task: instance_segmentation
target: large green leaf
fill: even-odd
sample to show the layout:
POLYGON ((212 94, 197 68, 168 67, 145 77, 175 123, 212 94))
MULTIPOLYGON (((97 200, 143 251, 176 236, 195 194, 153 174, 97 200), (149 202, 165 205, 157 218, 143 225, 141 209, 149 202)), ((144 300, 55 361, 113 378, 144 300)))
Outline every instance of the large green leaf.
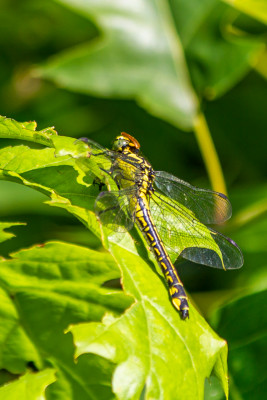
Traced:
POLYGON ((141 393, 144 389, 146 399, 174 398, 185 399, 203 399, 205 377, 209 376, 212 370, 219 376, 227 393, 227 383, 225 379, 227 372, 226 368, 227 344, 213 333, 205 322, 194 309, 190 307, 190 320, 185 322, 180 319, 175 310, 171 309, 167 293, 164 289, 164 284, 150 267, 146 266, 146 271, 144 276, 145 262, 135 255, 111 243, 111 251, 118 262, 123 271, 123 281, 126 291, 134 294, 138 301, 127 313, 116 319, 107 316, 102 323, 83 324, 71 327, 77 347, 77 356, 86 352, 98 354, 118 364, 113 377, 113 389, 119 399, 139 399, 141 393))
POLYGON ((229 346, 229 363, 230 385, 230 397, 234 399, 238 398, 246 400, 257 399, 263 399, 266 394, 267 381, 266 372, 267 336, 267 281, 265 278, 265 289, 261 291, 253 293, 246 293, 223 307, 214 314, 212 320, 212 324, 220 334, 227 338, 229 346))
MULTIPOLYGON (((99 320, 106 311, 112 312, 111 324, 89 325, 97 328, 96 334, 104 329, 106 333, 105 347, 100 337, 86 343, 91 352, 96 352, 93 360, 98 360, 100 355, 118 364, 113 381, 113 388, 120 398, 137 398, 146 384, 146 398, 174 398, 178 395, 190 398, 203 399, 204 381, 212 372, 218 376, 227 395, 227 368, 226 361, 227 347, 226 342, 218 337, 190 303, 190 320, 182 321, 176 310, 172 307, 164 280, 157 264, 151 254, 145 247, 143 238, 135 230, 131 235, 110 232, 100 226, 93 211, 93 200, 98 192, 97 186, 93 184, 95 176, 103 175, 96 162, 97 157, 88 157, 88 147, 83 143, 74 144, 74 139, 53 135, 48 141, 55 149, 37 150, 23 147, 3 150, 0 155, 0 164, 2 168, 2 178, 20 183, 43 192, 50 197, 49 205, 63 208, 74 215, 97 235, 101 236, 104 244, 121 271, 123 288, 126 294, 135 298, 136 304, 120 317, 115 316, 132 301, 121 293, 110 293, 99 285, 103 280, 85 282, 93 275, 83 271, 81 257, 75 265, 64 260, 65 256, 68 260, 74 252, 59 248, 60 244, 48 244, 43 248, 36 248, 16 254, 16 260, 4 262, 8 272, 2 274, 3 287, 14 296, 19 307, 20 319, 30 326, 31 338, 39 349, 38 354, 45 352, 53 365, 60 369, 61 379, 72 379, 58 366, 65 362, 69 371, 72 351, 67 352, 69 337, 64 338, 62 333, 67 323, 72 324, 85 321, 99 320), (38 279, 31 277, 33 268, 38 274, 38 279), (20 267, 29 264, 25 272, 20 267), (56 151, 57 158, 52 157, 52 151, 56 151), (131 392, 127 389, 131 378, 131 392), (24 167, 25 151, 28 156, 24 167), (92 167, 95 174, 89 174, 92 167), (67 268, 67 276, 62 272, 67 268), (59 330, 55 334, 55 324, 59 330), (167 337, 166 343, 161 339, 167 337), (170 365, 172 374, 170 380, 170 365), (59 264, 62 269, 58 272, 59 264), (8 163, 4 163, 7 156, 8 163)), ((84 386, 86 371, 83 371, 82 387, 71 381, 80 396, 84 395, 91 381, 84 386)), ((106 280, 115 276, 102 269, 100 274, 106 280)), ((10 128, 9 135, 16 136, 12 129, 12 121, 4 121, 10 128)), ((97 369, 93 378, 101 383, 101 373, 97 369)), ((92 253, 88 250, 90 254, 83 254, 84 259, 92 259, 92 253)), ((39 365, 41 361, 36 355, 35 364, 39 365)), ((42 140, 41 133, 37 133, 38 141, 42 140)), ((20 125, 19 135, 23 135, 23 129, 20 125)), ((107 255, 103 253, 103 260, 107 260, 107 255)), ((79 360, 78 367, 83 360, 83 355, 79 360)))
POLYGON ((132 98, 147 110, 153 114, 169 121, 176 125, 184 127, 191 127, 197 110, 197 102, 193 91, 191 87, 181 44, 174 27, 168 3, 164 0, 156 1, 137 1, 127 4, 120 0, 110 2, 106 0, 75 1, 71 0, 64 0, 59 2, 95 22, 101 33, 99 39, 59 55, 42 67, 42 75, 58 83, 62 86, 77 91, 103 97, 132 98))
POLYGON ((232 16, 230 7, 215 0, 189 0, 185 2, 181 0, 137 1, 125 4, 120 0, 115 1, 99 0, 78 1, 70 0, 56 0, 61 4, 80 14, 96 24, 100 32, 99 38, 55 56, 40 68, 42 75, 69 89, 92 95, 111 98, 133 98, 150 113, 182 128, 192 128, 198 106, 194 92, 189 80, 190 74, 198 93, 212 99, 230 89, 251 67, 251 62, 265 49, 261 39, 251 38, 231 27, 236 16, 232 16), (188 63, 184 60, 184 52, 188 63))
POLYGON ((51 242, 43 245, 24 250, 11 255, 13 259, 1 261, 1 275, 0 279, 1 297, 1 319, 0 342, 1 353, 0 362, 0 369, 5 369, 15 374, 24 373, 29 362, 38 369, 42 369, 46 365, 51 365, 57 370, 57 382, 48 389, 48 398, 77 398, 82 399, 95 398, 100 394, 100 398, 106 399, 113 398, 109 386, 112 365, 97 357, 89 357, 81 359, 81 363, 75 364, 73 360, 73 346, 70 335, 64 335, 64 331, 70 323, 99 320, 107 310, 118 316, 131 302, 131 298, 126 296, 120 291, 113 290, 101 286, 105 281, 119 276, 119 270, 109 254, 63 243, 51 242), (57 393, 61 393, 59 397, 55 397, 57 393))
MULTIPOLYGON (((139 399, 143 391, 146 399, 174 398, 185 399, 203 399, 205 377, 209 376, 214 364, 225 364, 226 354, 223 343, 207 330, 203 330, 201 326, 193 327, 190 323, 178 331, 174 320, 167 318, 149 302, 147 303, 138 303, 124 316, 118 319, 105 317, 103 324, 89 324, 79 325, 71 327, 77 347, 77 355, 89 352, 101 355, 119 364, 114 373, 113 380, 113 389, 119 399, 139 399)), ((226 373, 224 367, 220 371, 221 375, 226 373)))

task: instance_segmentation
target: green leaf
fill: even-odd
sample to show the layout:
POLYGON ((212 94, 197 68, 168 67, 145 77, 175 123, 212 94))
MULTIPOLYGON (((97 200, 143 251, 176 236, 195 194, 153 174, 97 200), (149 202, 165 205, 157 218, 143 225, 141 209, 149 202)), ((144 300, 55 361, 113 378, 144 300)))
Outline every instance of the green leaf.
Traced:
MULTIPOLYGON (((97 235, 101 237, 107 249, 121 272, 124 291, 129 297, 119 293, 110 294, 108 290, 97 286, 105 280, 119 276, 117 268, 115 274, 102 270, 96 285, 86 266, 86 275, 93 280, 88 281, 83 273, 82 259, 92 259, 92 253, 81 255, 74 264, 64 261, 64 257, 70 258, 75 253, 73 249, 68 252, 63 244, 48 244, 43 248, 36 248, 16 254, 16 260, 4 263, 8 271, 3 270, 2 279, 5 289, 14 296, 20 313, 18 317, 30 327, 31 337, 40 352, 48 354, 53 366, 59 369, 63 379, 70 379, 74 386, 76 385, 65 370, 73 370, 71 363, 72 350, 65 354, 70 347, 69 337, 63 338, 62 332, 68 324, 97 320, 103 316, 108 309, 113 315, 111 324, 89 325, 106 332, 105 347, 99 338, 101 346, 97 344, 97 337, 94 346, 102 351, 89 351, 94 353, 97 361, 101 355, 110 363, 103 369, 111 372, 111 363, 118 363, 113 382, 113 389, 120 398, 138 398, 146 384, 146 397, 165 398, 176 398, 182 387, 184 393, 181 398, 203 399, 205 378, 210 376, 212 372, 218 376, 227 395, 227 366, 226 361, 227 347, 226 342, 218 337, 190 303, 190 321, 183 321, 171 304, 165 282, 154 258, 144 245, 144 238, 137 232, 120 234, 109 231, 100 226, 93 211, 95 197, 99 192, 98 186, 92 184, 95 176, 104 176, 98 164, 100 157, 84 157, 88 152, 88 148, 82 143, 74 144, 74 139, 55 136, 50 142, 56 149, 57 159, 52 156, 53 149, 36 150, 25 148, 21 153, 16 147, 0 154, 0 163, 3 177, 42 191, 50 197, 49 205, 64 208, 75 216, 97 235), (132 297, 137 303, 120 317, 116 318, 131 302, 132 297), (24 167, 23 158, 24 150, 27 152, 27 161, 24 167), (26 264, 26 280, 21 269, 26 264), (63 372, 61 366, 63 359, 67 364, 63 372), (38 281, 32 271, 38 271, 38 281), (168 337, 167 343, 162 340, 163 335, 168 337), (111 349, 112 356, 104 349, 111 349), (137 354, 133 361, 131 354, 137 354), (4 159, 8 158, 9 162, 5 164, 4 159), (172 364, 171 380, 169 373, 172 364), (55 324, 59 330, 55 333, 55 324), (67 276, 63 273, 67 268, 67 276), (64 280, 58 282, 59 277, 64 280), (87 173, 93 170, 93 174, 87 173)), ((78 384, 77 393, 85 393, 87 389, 84 375, 82 389, 78 384)), ((103 253, 105 263, 108 255, 103 253)), ((102 265, 97 261, 96 269, 102 265)), ((78 364, 84 360, 81 356, 78 364)))
POLYGON ((267 250, 266 246, 267 228, 267 221, 266 217, 267 209, 267 186, 263 184, 250 186, 249 192, 246 187, 240 188, 233 193, 231 200, 235 208, 239 207, 240 211, 235 213, 228 226, 229 232, 233 232, 234 238, 243 250, 245 262, 245 267, 238 275, 237 282, 242 291, 244 287, 253 290, 259 290, 266 287, 267 277, 267 250))
MULTIPOLYGON (((5 148, 0 151, 0 166, 4 167, 2 171, 3 178, 19 182, 41 191, 51 197, 50 205, 62 207, 66 209, 80 219, 98 236, 100 236, 99 228, 94 213, 89 211, 94 209, 94 201, 98 193, 97 187, 92 184, 96 176, 103 179, 107 174, 101 170, 103 159, 99 157, 83 157, 91 151, 84 143, 78 142, 76 147, 75 139, 57 136, 51 140, 51 144, 55 146, 57 158, 54 155, 53 149, 34 150, 24 146, 19 146, 12 148, 5 148), (78 173, 71 166, 75 167, 78 173), (67 157, 71 154, 72 158, 67 157), (64 174, 64 180, 61 178, 64 174), (84 181, 86 176, 87 182, 84 181)), ((195 246, 197 239, 199 246, 206 247, 216 252, 222 261, 222 254, 216 242, 212 240, 209 230, 203 225, 199 223, 198 228, 199 239, 195 237, 193 241, 187 235, 183 241, 175 254, 171 253, 172 258, 175 260, 180 253, 187 247, 195 246)), ((173 217, 171 213, 167 216, 171 221, 173 217)), ((120 235, 116 240, 121 242, 120 235)))
MULTIPOLYGON (((1 305, 0 316, 1 321, 0 338, 0 346, 1 350, 0 357, 0 369, 6 368, 5 369, 14 374, 19 374, 25 372, 26 363, 31 361, 40 369, 42 365, 37 349, 36 350, 28 336, 19 323, 19 317, 16 309, 10 296, 1 285, 0 290, 1 305)), ((3 264, 1 260, 1 269, 3 264)))
POLYGON ((181 0, 170 0, 176 24, 186 56, 191 77, 199 95, 209 99, 213 99, 223 94, 233 87, 251 68, 264 50, 264 43, 261 37, 251 37, 239 29, 234 26, 237 17, 236 12, 232 10, 226 5, 221 3, 217 0, 189 0, 185 1, 181 0))
POLYGON ((231 11, 230 7, 215 0, 189 0, 185 2, 181 0, 169 1, 165 0, 136 2, 122 5, 120 1, 110 3, 106 0, 79 2, 71 0, 56 0, 61 4, 82 15, 95 23, 99 30, 98 38, 57 55, 38 68, 41 75, 52 80, 61 86, 75 91, 105 98, 133 98, 150 113, 184 129, 192 128, 198 107, 198 103, 189 79, 190 75, 199 95, 212 99, 223 94, 239 81, 249 70, 264 50, 263 38, 251 38, 233 26, 236 16, 231 11), (186 65, 184 53, 187 61, 186 65))
POLYGON ((229 4, 239 10, 267 24, 267 4, 265 0, 222 0, 225 2, 229 4))
POLYGON ((124 288, 126 292, 132 294, 139 302, 119 319, 108 318, 100 324, 81 325, 71 328, 77 348, 77 355, 86 352, 93 352, 119 364, 113 376, 113 388, 119 399, 138 399, 145 385, 146 398, 175 398, 184 399, 189 398, 202 399, 203 395, 205 378, 211 375, 212 370, 219 375, 227 396, 227 344, 212 331, 201 316, 195 310, 190 303, 190 319, 186 322, 181 320, 175 309, 171 306, 165 284, 155 270, 153 266, 138 256, 109 241, 111 252, 122 270, 124 288), (129 377, 122 381, 122 376, 129 377), (133 391, 129 392, 129 384, 133 391), (164 336, 168 340, 161 340, 164 336))
POLYGON ((0 388, 0 398, 7 400, 14 400, 18 399, 25 400, 45 400, 45 391, 48 385, 49 385, 55 381, 55 370, 51 369, 46 369, 42 371, 37 373, 27 372, 25 375, 14 381, 0 388))
POLYGON ((245 400, 249 400, 253 398, 261 399, 265 397, 267 380, 265 366, 266 364, 267 340, 267 282, 265 279, 265 290, 253 293, 249 293, 230 302, 216 312, 211 321, 216 330, 227 339, 229 346, 229 363, 230 385, 230 397, 232 393, 232 398, 241 398, 245 400))
POLYGON ((0 283, 2 301, 1 314, 0 346, 2 350, 0 360, 0 367, 16 374, 25 372, 28 363, 33 364, 39 370, 44 368, 47 363, 57 370, 57 381, 48 390, 48 399, 53 399, 56 393, 60 390, 62 398, 77 398, 82 399, 95 398, 98 393, 103 393, 103 398, 113 398, 110 389, 110 376, 113 368, 112 364, 97 357, 84 357, 78 364, 73 362, 73 345, 70 335, 64 335, 64 331, 70 323, 100 320, 107 310, 117 316, 132 303, 131 298, 118 291, 108 288, 100 287, 104 282, 119 276, 119 271, 109 254, 63 243, 52 242, 15 253, 11 260, 2 260, 0 283))
POLYGON ((38 143, 49 146, 51 142, 52 137, 58 133, 52 128, 47 128, 40 131, 35 130, 37 125, 36 122, 30 122, 20 123, 12 119, 7 118, 0 115, 0 137, 12 139, 16 139, 32 141, 38 143))
POLYGON ((94 21, 101 32, 100 38, 90 43, 82 45, 57 56, 41 68, 42 75, 53 80, 62 86, 80 92, 96 96, 135 99, 138 103, 152 114, 160 117, 176 125, 188 128, 192 126, 197 109, 197 101, 190 83, 182 49, 178 35, 174 27, 168 3, 164 0, 156 1, 142 1, 125 4, 119 1, 111 2, 104 0, 81 2, 70 0, 64 0, 59 2, 79 13, 85 17, 94 21))
POLYGON ((18 223, 10 222, 12 223, 4 222, 6 223, 0 222, 0 243, 6 240, 10 239, 15 236, 14 234, 10 232, 6 232, 5 229, 7 229, 13 226, 24 225, 26 224, 22 223, 18 223))
MULTIPOLYGON (((180 320, 174 310, 170 310, 167 305, 167 296, 162 295, 162 304, 157 305, 153 298, 145 297, 121 317, 116 319, 107 316, 101 324, 94 323, 77 325, 70 328, 77 346, 76 356, 88 352, 98 354, 119 364, 114 373, 113 380, 113 389, 119 399, 139 399, 143 390, 145 390, 145 399, 175 398, 184 399, 203 399, 205 377, 209 376, 213 368, 222 362, 223 366, 223 377, 227 394, 226 364, 227 344, 212 332, 202 318, 191 308, 191 320, 185 322, 180 320)), ((157 290, 157 286, 153 289, 157 290)))

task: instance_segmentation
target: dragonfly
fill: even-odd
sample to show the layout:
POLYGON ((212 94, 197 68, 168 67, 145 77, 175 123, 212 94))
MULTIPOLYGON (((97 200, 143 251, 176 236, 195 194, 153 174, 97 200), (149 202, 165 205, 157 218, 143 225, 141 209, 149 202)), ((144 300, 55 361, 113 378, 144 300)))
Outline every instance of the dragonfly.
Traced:
POLYGON ((99 160, 99 168, 112 178, 115 183, 116 190, 102 191, 97 197, 95 203, 95 211, 102 224, 114 231, 123 232, 128 231, 136 224, 144 236, 162 271, 167 283, 172 304, 179 312, 183 320, 189 317, 189 301, 182 282, 171 259, 183 258, 196 263, 226 270, 240 268, 243 264, 243 257, 241 251, 235 242, 207 225, 220 224, 229 219, 232 213, 230 202, 224 194, 210 190, 198 188, 164 171, 155 171, 150 163, 141 155, 139 142, 129 134, 123 132, 113 140, 112 150, 107 149, 87 138, 78 138, 90 147, 89 156, 99 160))

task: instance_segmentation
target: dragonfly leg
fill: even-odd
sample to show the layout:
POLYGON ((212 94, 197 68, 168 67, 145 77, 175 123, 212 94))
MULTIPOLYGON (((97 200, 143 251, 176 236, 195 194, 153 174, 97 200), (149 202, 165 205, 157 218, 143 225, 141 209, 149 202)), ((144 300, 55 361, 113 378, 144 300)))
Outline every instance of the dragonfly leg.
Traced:
POLYGON ((93 181, 93 185, 97 185, 99 189, 100 193, 101 192, 103 187, 105 187, 105 183, 101 182, 101 181, 100 179, 96 177, 93 181))
POLYGON ((99 169, 108 174, 111 175, 113 171, 112 170, 112 169, 107 170, 101 167, 99 169))

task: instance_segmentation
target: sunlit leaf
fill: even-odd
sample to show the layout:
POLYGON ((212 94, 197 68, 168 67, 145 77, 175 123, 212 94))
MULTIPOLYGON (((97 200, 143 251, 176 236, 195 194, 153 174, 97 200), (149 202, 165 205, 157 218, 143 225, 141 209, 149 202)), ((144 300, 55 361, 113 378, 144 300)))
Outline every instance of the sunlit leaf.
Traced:
POLYGON ((102 324, 84 324, 71 327, 77 347, 77 355, 89 352, 100 355, 119 364, 114 373, 113 380, 113 388, 119 399, 138 399, 142 391, 145 390, 146 398, 178 398, 182 400, 188 398, 203 399, 205 377, 209 376, 212 370, 218 375, 227 394, 227 369, 226 364, 227 346, 225 342, 217 337, 191 305, 190 310, 190 319, 186 322, 181 320, 175 310, 171 308, 166 291, 162 291, 164 284, 149 267, 144 275, 143 262, 139 257, 124 250, 115 245, 111 245, 111 252, 118 261, 123 271, 125 290, 133 294, 140 301, 121 317, 117 319, 106 317, 102 324), (134 270, 129 266, 135 265, 134 270), (162 340, 163 336, 167 340, 162 340))
POLYGON ((31 373, 29 372, 15 381, 5 385, 5 386, 0 388, 0 398, 7 400, 14 400, 18 399, 25 400, 45 400, 45 388, 56 380, 55 374, 55 370, 51 369, 46 369, 42 371, 37 373, 31 373))
MULTIPOLYGON (((89 148, 78 149, 72 138, 57 137, 49 142, 56 150, 57 158, 52 156, 53 149, 36 150, 28 148, 23 148, 27 153, 27 161, 25 169, 17 147, 2 152, 2 177, 7 180, 15 181, 41 191, 50 197, 48 204, 65 209, 74 215, 97 235, 101 237, 110 255, 103 253, 103 261, 112 256, 112 266, 115 260, 121 271, 123 288, 127 296, 122 293, 99 287, 100 277, 95 284, 93 272, 89 273, 89 264, 84 274, 82 258, 86 260, 92 259, 92 251, 75 258, 75 262, 67 262, 75 254, 74 250, 67 252, 65 244, 52 243, 40 248, 34 248, 17 254, 14 260, 6 261, 1 278, 4 286, 14 297, 19 307, 19 319, 24 321, 31 331, 31 339, 40 352, 48 354, 53 366, 60 369, 61 379, 70 379, 81 399, 91 382, 87 380, 93 366, 83 369, 82 382, 77 386, 67 372, 58 366, 66 362, 67 370, 81 373, 84 357, 94 365, 100 365, 92 377, 92 381, 101 382, 102 368, 105 372, 105 381, 112 370, 110 362, 118 364, 113 380, 113 389, 122 398, 137 398, 146 385, 145 389, 148 397, 160 398, 162 391, 166 394, 165 398, 176 397, 182 386, 186 398, 203 399, 205 378, 213 372, 220 380, 227 395, 227 385, 226 342, 218 337, 190 303, 190 320, 184 322, 171 304, 167 289, 157 263, 145 247, 143 238, 135 231, 122 234, 109 232, 100 227, 93 211, 94 201, 99 191, 93 177, 88 174, 92 165, 101 172, 94 157, 86 157, 89 148), (72 350, 69 336, 62 333, 67 324, 99 320, 107 311, 112 312, 112 323, 107 326, 99 324, 98 329, 107 329, 106 347, 96 351, 94 356, 80 356, 76 368, 71 364, 72 350), (121 316, 117 317, 135 298, 136 303, 121 316), (129 352, 130 347, 137 354, 133 364, 129 352), (169 376, 169 365, 173 366, 171 384, 169 376), (131 378, 131 397, 127 389, 129 382, 131 378), (108 348, 119 357, 110 356, 108 348), (8 164, 3 163, 6 156, 9 160, 8 164), (167 343, 161 339, 168 336, 167 343), (99 355, 109 360, 99 359, 99 355), (58 330, 55 334, 55 325, 58 330), (125 334, 125 328, 129 335, 125 334)), ((118 276, 118 269, 113 275, 102 269, 100 275, 108 280, 118 276)), ((98 260, 94 268, 98 269, 98 260)), ((42 362, 38 359, 35 364, 42 362)))
POLYGON ((247 14, 267 24, 267 4, 265 0, 222 0, 225 2, 247 14))
POLYGON ((25 225, 22 223, 13 223, 4 222, 6 223, 0 222, 0 243, 6 240, 10 239, 15 236, 14 234, 10 232, 6 232, 5 230, 11 227, 21 225, 25 225))
POLYGON ((0 137, 12 139, 16 138, 16 139, 32 141, 38 143, 49 146, 51 142, 50 140, 53 136, 57 134, 53 128, 47 128, 40 131, 36 131, 37 124, 34 122, 30 122, 20 123, 12 119, 7 118, 0 115, 0 137))
POLYGON ((56 392, 60 391, 62 398, 74 398, 87 399, 89 395, 93 397, 100 393, 105 393, 107 399, 113 398, 110 389, 110 376, 113 368, 111 364, 97 357, 84 357, 79 364, 73 362, 73 345, 70 335, 64 335, 64 331, 70 323, 100 320, 107 310, 118 316, 123 310, 131 304, 132 300, 121 292, 113 289, 101 287, 102 283, 119 276, 119 271, 109 254, 59 242, 52 242, 21 251, 12 255, 12 260, 1 260, 1 275, 0 279, 1 295, 1 315, 0 348, 1 348, 0 367, 16 374, 25 372, 27 365, 31 364, 38 370, 42 369, 47 362, 57 370, 57 382, 48 389, 48 399, 53 399, 56 392))

